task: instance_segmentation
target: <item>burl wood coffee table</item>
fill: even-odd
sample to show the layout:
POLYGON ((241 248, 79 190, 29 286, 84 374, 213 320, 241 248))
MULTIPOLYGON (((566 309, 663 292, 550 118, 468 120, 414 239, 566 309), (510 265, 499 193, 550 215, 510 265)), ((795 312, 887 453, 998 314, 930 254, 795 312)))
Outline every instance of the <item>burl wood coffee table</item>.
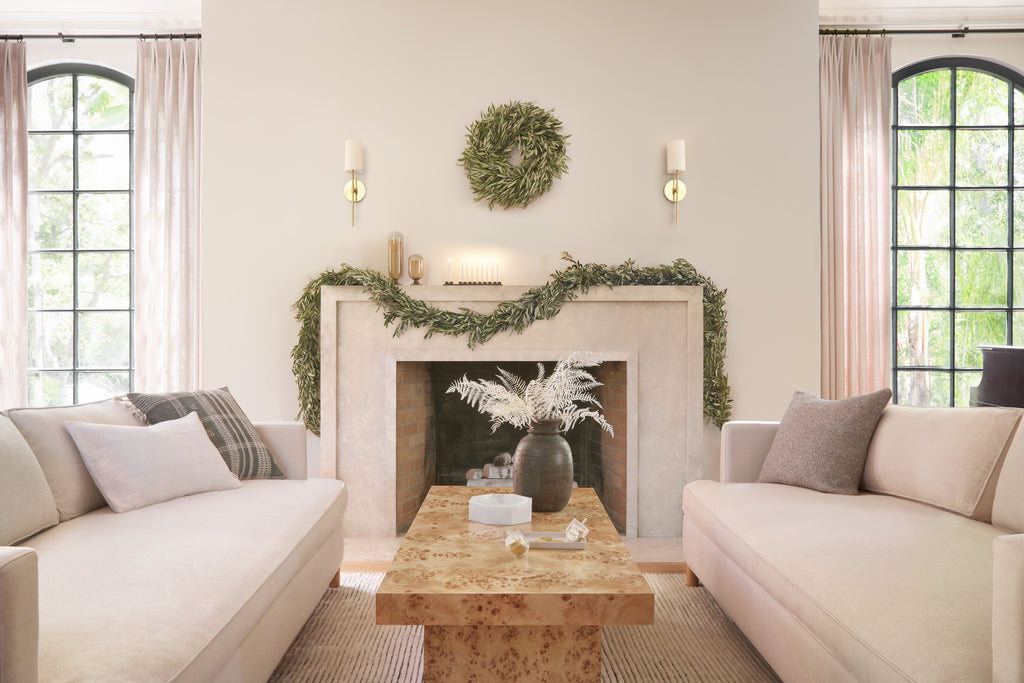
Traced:
MULTIPOLYGON (((432 486, 376 594, 377 625, 413 624, 424 626, 424 681, 600 681, 601 668, 601 625, 652 624, 654 615, 654 594, 622 542, 593 489, 575 489, 567 507, 558 513, 534 513, 530 523, 511 526, 492 526, 468 521, 469 498, 483 493, 479 488, 432 486), (505 534, 512 530, 561 532, 573 518, 588 518, 589 533, 585 550, 531 549, 525 556, 515 557, 504 547, 505 534)), ((511 489, 488 488, 486 493, 512 493, 511 489)))

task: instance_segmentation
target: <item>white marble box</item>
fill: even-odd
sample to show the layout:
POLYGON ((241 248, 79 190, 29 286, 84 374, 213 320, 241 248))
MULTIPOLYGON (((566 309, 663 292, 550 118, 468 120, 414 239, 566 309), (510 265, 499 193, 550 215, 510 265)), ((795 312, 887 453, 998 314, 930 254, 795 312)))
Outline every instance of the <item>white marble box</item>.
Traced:
POLYGON ((484 494, 471 497, 469 501, 469 520, 490 525, 512 525, 530 522, 532 515, 532 498, 522 496, 515 494, 484 494))

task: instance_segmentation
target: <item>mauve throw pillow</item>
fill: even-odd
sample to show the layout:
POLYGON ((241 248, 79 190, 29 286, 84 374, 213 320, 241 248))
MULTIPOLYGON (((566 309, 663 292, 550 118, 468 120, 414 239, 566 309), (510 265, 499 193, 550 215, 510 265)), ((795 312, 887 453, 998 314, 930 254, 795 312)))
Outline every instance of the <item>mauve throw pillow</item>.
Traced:
POLYGON ((783 418, 760 473, 759 482, 793 485, 825 492, 851 495, 857 493, 867 455, 868 447, 877 422, 892 396, 891 390, 884 389, 872 393, 839 400, 825 400, 800 391, 796 392, 783 418))

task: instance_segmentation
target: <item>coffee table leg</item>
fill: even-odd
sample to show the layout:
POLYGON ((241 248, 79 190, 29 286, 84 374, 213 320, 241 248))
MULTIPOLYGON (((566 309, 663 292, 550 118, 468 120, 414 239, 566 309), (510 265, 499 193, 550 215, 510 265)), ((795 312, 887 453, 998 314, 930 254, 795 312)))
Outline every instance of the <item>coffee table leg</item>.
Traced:
POLYGON ((436 626, 426 625, 424 629, 424 683, 435 681, 448 683, 465 679, 467 673, 475 674, 473 680, 482 683, 486 681, 504 682, 525 680, 536 681, 601 681, 601 626, 436 626))

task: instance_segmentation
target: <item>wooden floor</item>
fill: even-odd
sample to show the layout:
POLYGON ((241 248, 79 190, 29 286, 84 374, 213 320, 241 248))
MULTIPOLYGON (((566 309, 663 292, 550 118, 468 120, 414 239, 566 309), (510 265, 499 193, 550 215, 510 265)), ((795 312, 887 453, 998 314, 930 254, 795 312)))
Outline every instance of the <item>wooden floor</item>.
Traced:
MULTIPOLYGON (((350 561, 341 563, 341 572, 354 573, 382 573, 387 572, 391 561, 350 561)), ((639 562, 638 567, 644 573, 667 574, 686 573, 686 566, 685 562, 639 562)))

